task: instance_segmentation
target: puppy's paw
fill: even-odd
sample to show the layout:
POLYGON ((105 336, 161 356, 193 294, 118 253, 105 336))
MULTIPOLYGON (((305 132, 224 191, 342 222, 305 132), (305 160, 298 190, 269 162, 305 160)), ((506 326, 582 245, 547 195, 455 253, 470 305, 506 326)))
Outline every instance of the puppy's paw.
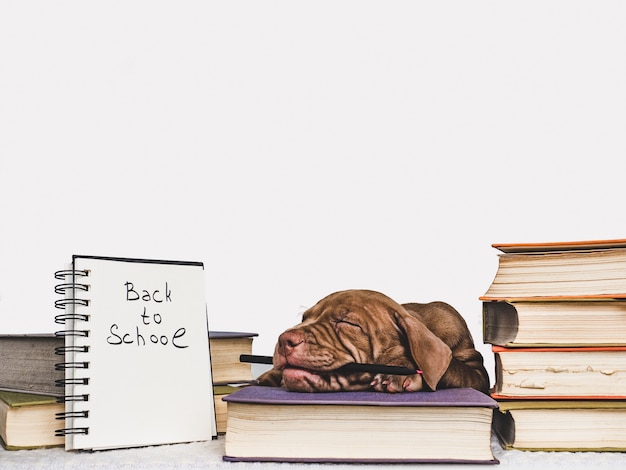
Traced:
POLYGON ((257 380, 258 385, 267 386, 280 387, 282 382, 282 372, 276 369, 270 369, 259 376, 257 380))
POLYGON ((416 374, 408 376, 380 374, 377 374, 370 384, 375 391, 392 393, 405 392, 415 392, 423 389, 423 380, 421 374, 416 374))

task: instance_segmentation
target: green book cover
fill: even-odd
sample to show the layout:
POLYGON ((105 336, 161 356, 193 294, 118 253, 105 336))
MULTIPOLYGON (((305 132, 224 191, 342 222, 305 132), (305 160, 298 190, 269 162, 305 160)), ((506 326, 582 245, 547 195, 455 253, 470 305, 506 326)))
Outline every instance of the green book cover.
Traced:
POLYGON ((53 396, 7 391, 0 390, 0 400, 4 401, 9 407, 17 407, 39 405, 57 404, 57 399, 53 396))

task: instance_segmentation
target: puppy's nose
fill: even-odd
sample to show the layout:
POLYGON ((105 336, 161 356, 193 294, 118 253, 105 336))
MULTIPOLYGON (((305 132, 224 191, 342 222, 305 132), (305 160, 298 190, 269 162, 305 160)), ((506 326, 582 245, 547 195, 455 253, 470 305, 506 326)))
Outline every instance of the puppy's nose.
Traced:
POLYGON ((281 334, 278 341, 281 353, 286 356, 292 353, 294 349, 304 342, 304 335, 302 332, 295 330, 291 330, 285 332, 281 334))

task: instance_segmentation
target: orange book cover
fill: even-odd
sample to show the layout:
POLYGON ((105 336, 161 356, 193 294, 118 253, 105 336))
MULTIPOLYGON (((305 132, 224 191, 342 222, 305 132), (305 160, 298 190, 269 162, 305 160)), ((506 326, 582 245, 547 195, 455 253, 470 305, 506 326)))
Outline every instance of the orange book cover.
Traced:
POLYGON ((594 346, 572 347, 537 347, 515 348, 510 348, 494 345, 492 345, 492 352, 495 353, 505 352, 506 353, 510 352, 514 353, 527 352, 581 352, 604 351, 626 351, 626 346, 594 346))
POLYGON ((484 295, 479 297, 479 300, 485 302, 492 301, 517 302, 524 301, 528 302, 539 301, 571 301, 578 300, 582 301, 587 300, 606 300, 608 301, 613 300, 626 299, 626 293, 618 293, 614 294, 596 294, 574 295, 564 295, 518 296, 511 295, 503 296, 498 296, 484 295))
POLYGON ((503 395, 493 392, 489 394, 495 401, 508 401, 531 400, 541 401, 552 400, 584 401, 611 400, 622 400, 626 399, 626 395, 611 396, 605 395, 584 396, 572 395, 561 395, 541 396, 519 395, 512 396, 510 395, 503 395))
POLYGON ((495 243, 491 246, 505 253, 539 252, 556 251, 609 249, 618 248, 626 248, 626 239, 609 239, 605 240, 570 241, 560 242, 521 243, 495 243))

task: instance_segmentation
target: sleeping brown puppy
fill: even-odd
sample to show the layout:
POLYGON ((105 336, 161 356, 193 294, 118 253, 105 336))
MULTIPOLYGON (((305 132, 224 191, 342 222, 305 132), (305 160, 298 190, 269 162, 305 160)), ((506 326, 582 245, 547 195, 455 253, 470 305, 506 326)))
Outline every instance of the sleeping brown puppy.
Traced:
POLYGON ((371 390, 391 392, 408 392, 448 388, 471 387, 488 394, 489 378, 483 364, 482 355, 475 349, 471 334, 464 320, 454 308, 443 302, 399 304, 379 292, 363 290, 349 290, 330 294, 304 313, 301 323, 280 334, 273 357, 273 368, 259 377, 259 385, 282 386, 289 390, 312 392, 371 390), (402 366, 421 370, 422 374, 402 375, 374 374, 370 372, 350 372, 336 371, 342 366, 354 362, 402 366))

